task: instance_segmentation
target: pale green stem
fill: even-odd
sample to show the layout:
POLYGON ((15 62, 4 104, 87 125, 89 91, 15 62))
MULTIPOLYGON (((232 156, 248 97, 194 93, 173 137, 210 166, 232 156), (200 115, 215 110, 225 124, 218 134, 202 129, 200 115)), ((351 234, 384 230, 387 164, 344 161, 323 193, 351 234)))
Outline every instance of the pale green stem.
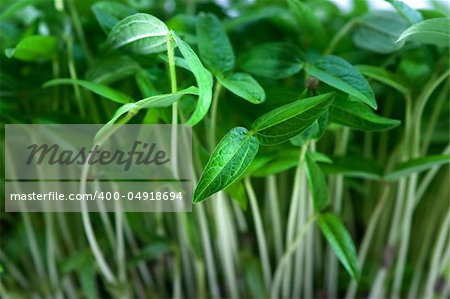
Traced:
POLYGON ((408 190, 405 208, 404 213, 402 220, 402 225, 401 234, 402 240, 400 243, 400 247, 398 259, 397 264, 395 270, 395 276, 393 286, 392 294, 392 298, 399 298, 402 284, 403 276, 407 255, 407 251, 409 246, 410 234, 410 230, 412 222, 414 206, 414 198, 416 190, 416 186, 418 177, 417 174, 413 174, 410 178, 408 184, 408 190))
POLYGON ((295 251, 305 235, 309 230, 311 226, 314 222, 317 216, 312 215, 298 233, 294 240, 290 243, 277 266, 271 288, 271 298, 276 299, 280 298, 279 294, 279 290, 281 286, 283 274, 286 266, 287 266, 291 256, 295 251))
POLYGON ((223 192, 218 192, 216 196, 214 208, 214 217, 216 221, 216 225, 218 236, 218 242, 222 264, 224 270, 225 278, 225 282, 230 298, 237 299, 239 295, 237 280, 232 250, 229 243, 229 218, 228 208, 226 205, 226 199, 224 196, 223 192))
MULTIPOLYGON (((294 236, 299 203, 300 199, 300 176, 302 171, 304 158, 306 153, 307 146, 303 146, 300 153, 299 160, 295 173, 294 180, 294 185, 291 199, 290 204, 288 220, 286 236, 286 248, 288 248, 294 236)), ((291 261, 289 260, 286 267, 284 274, 283 287, 283 297, 289 297, 289 293, 291 289, 291 282, 292 270, 291 261)))
MULTIPOLYGON (((138 246, 138 245, 134 237, 134 235, 129 226, 128 221, 126 217, 124 217, 123 220, 123 226, 125 234, 127 241, 130 246, 133 256, 138 256, 140 252, 138 246)), ((147 266, 144 261, 143 263, 142 261, 138 263, 137 267, 140 274, 147 289, 148 288, 153 288, 154 286, 154 282, 150 272, 147 266)))
MULTIPOLYGON (((100 217, 101 220, 106 233, 106 236, 109 242, 110 247, 112 248, 116 248, 116 241, 114 235, 114 230, 109 218, 108 214, 105 208, 105 204, 102 200, 98 200, 94 203, 96 203, 100 217)), ((100 192, 101 192, 101 188, 100 184, 98 180, 96 180, 92 183, 94 184, 94 188, 100 192)))
MULTIPOLYGON (((386 201, 389 197, 390 189, 389 187, 383 187, 383 193, 381 198, 377 204, 375 210, 371 216, 370 220, 361 245, 359 249, 358 258, 358 263, 362 269, 363 268, 375 231, 377 227, 378 221, 381 214, 385 206, 386 201)), ((355 298, 356 293, 358 285, 355 281, 352 281, 348 289, 346 294, 345 299, 351 299, 355 298)))
POLYGON ((219 81, 216 80, 215 85, 211 109, 211 117, 210 122, 211 126, 207 130, 208 133, 209 131, 209 137, 208 139, 210 143, 209 145, 211 153, 213 149, 214 149, 216 140, 217 118, 217 113, 219 100, 222 88, 222 86, 219 81))
MULTIPOLYGON (((125 246, 123 228, 123 213, 120 201, 114 201, 115 215, 115 230, 116 250, 117 248, 116 256, 118 268, 118 278, 121 283, 125 282, 126 275, 126 271, 125 258, 126 260, 125 251, 125 246)), ((114 183, 111 184, 113 192, 119 192, 117 185, 114 183)))
MULTIPOLYGON (((34 265, 39 278, 42 282, 46 281, 46 274, 43 266, 38 244, 36 239, 36 235, 30 220, 29 214, 26 209, 25 204, 19 203, 20 212, 24 222, 25 231, 30 248, 30 250, 34 265)), ((11 150, 7 146, 5 143, 5 160, 12 161, 10 154, 11 150)), ((21 189, 17 181, 12 181, 13 189, 19 194, 21 189)), ((16 178, 18 177, 15 168, 11 168, 10 171, 11 177, 16 178)))
MULTIPOLYGON (((105 278, 108 283, 112 284, 116 284, 116 279, 108 265, 99 246, 90 220, 89 213, 86 201, 81 201, 81 214, 84 228, 88 242, 101 272, 105 278)), ((80 194, 87 194, 87 189, 86 184, 90 166, 87 162, 83 166, 80 181, 80 194)), ((87 159, 88 160, 90 159, 91 153, 87 159)), ((100 145, 102 142, 97 143, 100 145)), ((103 141, 107 138, 106 138, 101 141, 103 141)))
POLYGON ((217 278, 217 273, 212 250, 210 234, 204 206, 202 203, 196 205, 196 214, 198 218, 200 229, 200 233, 202 241, 203 249, 205 256, 206 266, 209 285, 210 290, 212 298, 220 298, 220 291, 217 278))
POLYGON ((269 255, 267 248, 267 244, 264 232, 261 216, 259 210, 255 193, 251 184, 250 180, 247 176, 244 181, 247 193, 249 198, 252 214, 254 221, 257 239, 260 257, 262 265, 264 279, 266 287, 269 289, 271 284, 272 277, 270 264, 269 255))
POLYGON ((275 248, 276 255, 278 260, 281 258, 283 251, 283 240, 281 222, 280 218, 279 203, 276 178, 274 175, 271 175, 266 178, 268 191, 268 196, 269 208, 270 212, 274 238, 275 248))
MULTIPOLYGON (((293 279, 293 286, 291 296, 294 298, 299 298, 304 281, 303 281, 306 275, 304 267, 305 257, 305 249, 306 245, 305 243, 309 242, 308 238, 311 232, 309 232, 305 238, 305 242, 301 243, 298 247, 295 254, 294 274, 293 279)), ((300 173, 299 186, 299 201, 297 215, 297 231, 301 230, 307 218, 308 213, 307 202, 307 189, 306 174, 304 170, 300 173)))
MULTIPOLYGON (((337 259, 335 255, 329 247, 327 250, 326 268, 327 270, 325 276, 326 285, 327 293, 330 298, 336 298, 337 294, 338 268, 338 263, 337 259)), ((344 177, 341 175, 337 175, 334 179, 334 192, 333 209, 334 213, 339 214, 342 208, 342 203, 344 188, 344 177)), ((344 127, 341 134, 336 141, 334 154, 337 156, 343 156, 346 152, 350 135, 350 131, 348 127, 344 127)))
MULTIPOLYGON (((443 258, 442 260, 442 255, 444 251, 445 242, 449 235, 450 229, 450 211, 447 211, 446 216, 443 222, 437 238, 436 244, 433 251, 431 264, 429 268, 430 270, 426 281, 425 293, 423 298, 433 298, 435 284, 440 273, 442 263, 445 264, 443 258)), ((448 248, 446 249, 447 253, 450 249, 448 248)))
MULTIPOLYGON (((314 293, 314 285, 313 287, 314 281, 313 279, 314 275, 314 263, 313 265, 314 257, 313 253, 314 239, 314 231, 312 228, 307 234, 306 238, 305 247, 306 247, 304 259, 305 264, 304 273, 305 271, 304 280, 304 293, 303 298, 315 298, 314 293)), ((307 199, 307 209, 311 215, 314 211, 312 202, 313 200, 310 191, 306 199, 307 199)))
POLYGON ((384 282, 386 278, 387 273, 387 269, 386 268, 382 268, 378 273, 376 277, 375 282, 373 283, 371 291, 369 295, 368 299, 376 299, 385 298, 384 293, 385 293, 384 282))

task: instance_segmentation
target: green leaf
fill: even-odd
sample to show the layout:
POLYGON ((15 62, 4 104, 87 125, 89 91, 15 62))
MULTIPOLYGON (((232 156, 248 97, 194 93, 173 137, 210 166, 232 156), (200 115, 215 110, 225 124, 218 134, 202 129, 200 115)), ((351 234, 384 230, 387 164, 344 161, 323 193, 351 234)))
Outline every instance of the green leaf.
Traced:
POLYGON ((374 180, 380 180, 382 176, 382 171, 375 161, 353 155, 354 156, 337 157, 332 159, 332 163, 329 161, 317 161, 321 162, 320 166, 322 170, 325 174, 338 174, 347 177, 367 179, 374 180))
POLYGON ((401 48, 403 44, 395 42, 400 35, 408 26, 408 22, 397 13, 393 12, 372 12, 358 19, 353 37, 353 41, 357 47, 377 53, 386 54, 391 53, 401 48))
POLYGON ((263 88, 259 84, 251 75, 244 73, 234 73, 230 75, 223 77, 219 76, 218 79, 221 84, 226 88, 238 96, 250 102, 255 104, 259 104, 265 101, 266 96, 263 88))
POLYGON ((280 79, 289 77, 301 71, 304 65, 300 57, 301 50, 293 45, 285 43, 267 43, 250 48, 252 49, 245 54, 244 54, 240 60, 240 68, 245 71, 251 74, 272 79, 280 79))
POLYGON ((259 21, 265 19, 274 20, 275 21, 283 20, 289 17, 289 11, 283 7, 272 5, 263 5, 259 7, 253 7, 242 14, 234 18, 228 18, 224 23, 226 31, 235 31, 238 27, 248 25, 259 21))
POLYGON ((178 100, 183 96, 188 94, 193 95, 198 95, 198 88, 193 86, 182 90, 175 93, 159 95, 152 96, 141 100, 135 103, 140 109, 152 108, 157 107, 168 107, 178 100))
POLYGON ((169 30, 165 24, 162 21, 151 15, 143 13, 139 13, 127 17, 116 24, 112 29, 108 36, 107 43, 111 45, 113 49, 124 47, 129 51, 135 54, 139 54, 143 55, 161 52, 166 50, 167 37, 169 30))
POLYGON ((330 55, 321 58, 313 63, 308 63, 306 66, 307 73, 331 86, 348 94, 351 95, 375 109, 377 108, 377 105, 373 91, 370 85, 357 69, 345 60, 339 57, 330 55))
POLYGON ((317 213, 323 210, 328 206, 329 202, 329 198, 327 182, 324 174, 311 155, 308 152, 305 157, 306 165, 306 174, 307 176, 309 189, 312 195, 314 208, 317 213))
POLYGON ((339 218, 334 215, 330 213, 326 213, 319 216, 317 220, 320 228, 325 237, 336 255, 347 271, 354 280, 359 280, 360 275, 357 262, 357 255, 355 246, 351 237, 349 233, 339 218))
POLYGON ((356 65, 357 69, 365 76, 376 80, 395 89, 404 94, 407 93, 408 89, 403 83, 401 78, 394 74, 381 67, 366 65, 356 65))
POLYGON ((248 202, 247 192, 246 191, 243 183, 241 179, 240 181, 236 181, 224 189, 225 192, 230 195, 230 197, 238 203, 241 208, 245 211, 247 210, 248 202))
POLYGON ((197 33, 197 38, 199 53, 202 60, 205 64, 215 75, 220 74, 225 74, 233 70, 235 63, 235 58, 232 46, 224 29, 220 20, 214 15, 210 13, 206 14, 201 12, 198 17, 196 29, 197 33))
POLYGON ((213 79, 210 73, 202 64, 199 58, 188 44, 183 41, 173 32, 173 37, 181 53, 184 58, 186 63, 191 71, 195 76, 199 91, 199 97, 198 102, 194 111, 187 124, 193 126, 203 119, 208 111, 211 104, 212 98, 213 79))
POLYGON ((92 5, 91 9, 100 25, 105 32, 109 32, 120 20, 128 16, 138 13, 138 11, 131 7, 118 2, 106 1, 101 1, 92 5))
POLYGON ((329 93, 309 98, 301 99, 277 108, 259 117, 252 125, 252 130, 262 145, 271 145, 281 143, 301 133, 306 129, 324 113, 325 113, 333 101, 334 93, 329 93))
POLYGON ((393 119, 383 117, 376 114, 368 107, 364 104, 354 100, 337 98, 330 108, 330 118, 332 122, 353 128, 354 129, 366 131, 383 131, 391 129, 398 126, 401 122, 393 119))
POLYGON ((266 159, 265 163, 255 168, 251 175, 255 177, 265 177, 279 173, 285 171, 294 167, 298 165, 299 159, 300 151, 297 147, 293 149, 286 149, 278 150, 271 154, 262 156, 262 159, 266 159))
POLYGON ((5 50, 5 55, 9 58, 15 58, 20 60, 27 61, 46 60, 52 58, 56 54, 57 48, 57 39, 52 36, 34 35, 30 35, 21 40, 14 49, 9 48, 5 50))
POLYGON ((308 5, 297 0, 288 0, 288 3, 290 10, 293 14, 300 30, 303 32, 302 36, 307 44, 320 49, 324 48, 328 40, 326 32, 324 28, 312 9, 308 5))
POLYGON ((193 202, 196 203, 203 201, 208 197, 230 185, 240 177, 254 158, 258 150, 259 146, 258 140, 253 136, 248 134, 247 128, 237 127, 229 131, 223 138, 217 146, 208 161, 202 174, 195 190, 193 202))
POLYGON ((315 139, 316 140, 321 138, 321 137, 324 133, 328 125, 329 121, 329 115, 328 111, 327 111, 318 118, 314 123, 301 133, 298 135, 290 139, 290 141, 293 145, 298 146, 302 146, 304 145, 311 140, 315 139))
POLYGON ((137 114, 139 111, 139 107, 134 103, 128 103, 118 108, 112 117, 96 134, 94 138, 94 142, 98 142, 102 140, 109 135, 112 130, 114 130, 114 125, 117 120, 122 116, 127 113, 130 113, 130 116, 137 114))
POLYGON ((11 17, 12 18, 14 18, 17 13, 21 10, 28 6, 39 4, 47 0, 14 0, 12 1, 3 1, 3 4, 0 5, 0 21, 2 22, 6 20, 11 17))
POLYGON ((404 2, 396 0, 385 0, 385 1, 390 3, 396 9, 399 14, 403 17, 412 25, 422 21, 423 19, 421 14, 417 11, 406 4, 404 2))
POLYGON ((396 180, 402 177, 411 175, 411 174, 424 171, 436 166, 450 163, 450 155, 432 155, 430 156, 422 157, 405 162, 395 166, 393 170, 385 176, 385 180, 396 180))
POLYGON ((124 104, 133 101, 129 96, 121 92, 104 85, 83 80, 79 79, 68 79, 62 78, 60 79, 54 79, 49 81, 44 84, 44 87, 49 87, 62 84, 75 85, 79 85, 103 97, 115 102, 124 104))
POLYGON ((97 141, 102 139, 109 134, 110 130, 113 130, 113 126, 116 121, 122 116, 128 112, 132 117, 140 111, 138 110, 159 107, 167 107, 171 105, 178 100, 183 96, 188 94, 197 95, 199 90, 195 87, 191 87, 179 91, 175 93, 164 94, 148 97, 134 103, 129 103, 122 106, 117 110, 113 116, 96 134, 95 139, 97 141))
POLYGON ((449 47, 450 41, 450 19, 446 18, 436 18, 432 19, 429 19, 416 24, 403 31, 397 40, 397 42, 404 41, 408 41, 415 42, 423 44, 430 44, 443 47, 449 47))
POLYGON ((109 84, 125 78, 132 75, 138 73, 141 69, 140 65, 136 61, 131 58, 127 56, 120 56, 116 57, 109 57, 98 61, 91 67, 87 71, 85 77, 88 80, 96 83, 105 84, 109 84))

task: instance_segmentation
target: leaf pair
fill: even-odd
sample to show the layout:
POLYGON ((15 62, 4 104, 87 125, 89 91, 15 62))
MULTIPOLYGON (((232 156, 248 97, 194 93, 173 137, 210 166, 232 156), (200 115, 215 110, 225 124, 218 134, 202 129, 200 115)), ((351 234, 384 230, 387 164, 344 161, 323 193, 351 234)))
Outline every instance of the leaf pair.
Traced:
POLYGON ((185 95, 198 95, 199 89, 193 86, 182 90, 175 93, 165 94, 148 97, 134 103, 128 103, 120 107, 115 113, 108 123, 98 131, 94 139, 97 141, 101 140, 107 136, 111 128, 122 115, 129 113, 130 117, 134 115, 140 111, 138 110, 144 109, 160 107, 167 107, 171 105, 185 95))
POLYGON ((301 99, 289 104, 280 107, 263 115, 254 122, 252 126, 252 131, 248 131, 244 128, 235 128, 225 135, 213 152, 205 168, 194 193, 194 202, 200 202, 216 192, 220 191, 238 179, 245 171, 254 158, 260 145, 274 145, 288 140, 292 137, 299 134, 309 126, 319 117, 326 112, 332 102, 333 94, 331 93, 310 98, 301 99))
POLYGON ((187 122, 188 125, 194 125, 204 118, 211 104, 213 83, 211 74, 205 68, 198 57, 189 45, 180 39, 174 32, 169 30, 163 22, 151 15, 142 13, 138 13, 127 17, 115 24, 108 36, 107 43, 111 45, 113 49, 123 48, 135 54, 144 55, 162 52, 167 50, 167 43, 172 37, 184 58, 184 62, 189 70, 194 74, 198 87, 199 100, 193 113, 187 122))
POLYGON ((238 96, 252 103, 257 104, 261 103, 265 101, 265 93, 263 89, 255 79, 250 75, 246 73, 233 73, 235 66, 235 55, 232 46, 220 20, 215 15, 202 13, 198 16, 196 29, 197 33, 197 39, 200 57, 207 67, 216 77, 219 82, 227 89, 238 96))

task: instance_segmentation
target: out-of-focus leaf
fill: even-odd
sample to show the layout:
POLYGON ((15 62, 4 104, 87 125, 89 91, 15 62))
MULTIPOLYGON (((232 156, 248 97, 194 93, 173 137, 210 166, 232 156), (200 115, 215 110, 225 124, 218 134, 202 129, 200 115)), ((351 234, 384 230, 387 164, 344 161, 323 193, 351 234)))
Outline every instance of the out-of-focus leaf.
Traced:
POLYGON ((397 42, 408 41, 415 42, 423 44, 430 44, 443 47, 449 47, 450 43, 450 19, 446 18, 437 18, 433 19, 429 19, 416 24, 412 26, 407 29, 398 37, 397 42))
POLYGON ((373 91, 371 87, 367 81, 356 68, 345 60, 337 56, 331 55, 323 57, 312 63, 308 63, 306 66, 307 73, 331 86, 348 94, 367 104, 376 110, 377 105, 373 91))
POLYGON ((356 65, 357 69, 365 76, 376 80, 393 88, 404 94, 406 93, 408 89, 403 83, 401 78, 394 74, 381 67, 366 65, 356 65))
POLYGON ((401 123, 400 121, 380 116, 376 114, 368 107, 364 104, 353 100, 337 98, 333 103, 333 104, 330 108, 330 117, 331 121, 337 123, 356 129, 366 131, 382 131, 391 129, 397 126, 401 123))
POLYGON ((284 43, 268 43, 266 44, 258 45, 252 48, 245 54, 244 54, 240 60, 240 68, 249 73, 258 76, 274 79, 280 79, 288 77, 300 72, 304 65, 300 57, 300 49, 290 44, 284 43))
POLYGON ((46 0, 17 0, 15 1, 9 1, 12 3, 5 7, 1 7, 2 11, 0 13, 0 22, 5 20, 12 16, 29 5, 38 4, 39 2, 43 2, 46 0))
POLYGON ((391 53, 401 48, 404 45, 401 43, 396 43, 396 41, 400 35, 408 26, 408 22, 397 13, 393 12, 372 12, 358 19, 353 36, 353 41, 357 47, 377 53, 386 54, 391 53))
POLYGON ((43 87, 49 87, 62 84, 75 85, 79 85, 103 97, 115 102, 124 104, 133 101, 129 96, 121 92, 104 85, 84 80, 78 79, 69 79, 62 78, 60 79, 54 79, 45 83, 43 87))
POLYGON ((254 104, 259 104, 265 101, 266 96, 263 88, 259 84, 251 75, 244 73, 234 73, 224 77, 219 76, 218 79, 223 86, 238 96, 254 104))
POLYGON ((169 245, 165 242, 159 241, 160 242, 155 242, 142 248, 139 254, 135 256, 126 263, 130 266, 135 266, 141 262, 147 262, 153 260, 170 251, 170 249, 169 245))
POLYGON ((357 261, 357 255, 354 243, 349 233, 339 218, 330 213, 325 213, 318 217, 317 221, 321 230, 332 249, 346 270, 354 280, 359 280, 360 273, 357 261))
POLYGON ((138 11, 131 7, 118 2, 108 1, 101 1, 94 4, 91 8, 98 22, 104 31, 107 33, 122 19, 131 15, 138 13, 138 11))
POLYGON ((326 44, 328 39, 326 32, 321 23, 314 13, 314 11, 306 4, 298 0, 288 0, 288 4, 290 9, 294 16, 299 28, 303 34, 303 38, 306 42, 313 47, 317 47, 321 50, 326 44))
POLYGON ((245 211, 247 210, 248 202, 247 194, 245 190, 244 183, 243 185, 242 180, 238 181, 236 181, 224 189, 225 192, 229 194, 231 198, 237 202, 241 208, 245 211))
POLYGON ((56 54, 57 48, 57 39, 53 36, 34 35, 30 35, 21 40, 17 46, 12 49, 10 48, 5 50, 5 53, 8 58, 14 58, 25 61, 31 61, 46 60, 52 58, 56 54))
POLYGON ((196 187, 194 194, 193 203, 201 202, 213 194, 225 188, 230 185, 242 175, 257 153, 259 146, 258 140, 253 136, 249 135, 247 129, 240 127, 236 127, 229 131, 223 138, 217 146, 208 161, 196 187))
POLYGON ((378 180, 382 178, 382 170, 373 160, 369 160, 361 157, 355 156, 347 156, 345 157, 337 157, 332 159, 332 164, 328 161, 321 161, 320 166, 323 171, 327 174, 337 174, 342 175, 348 177, 368 179, 374 180, 378 180))
POLYGON ((384 0, 392 4, 392 6, 396 9, 398 13, 404 17, 411 25, 422 21, 423 19, 421 14, 420 13, 403 2, 398 0, 384 0))
POLYGON ((100 60, 87 70, 86 75, 86 79, 93 82, 103 84, 109 84, 115 82, 119 80, 138 73, 141 68, 138 63, 134 60, 127 56, 120 56, 116 57, 112 57, 100 60))
POLYGON ((199 58, 188 44, 183 41, 173 32, 173 37, 177 46, 180 50, 189 68, 194 75, 196 79, 199 91, 199 97, 198 102, 195 109, 193 113, 187 122, 187 124, 193 126, 203 119, 208 111, 211 104, 212 98, 212 94, 213 80, 212 76, 208 70, 203 66, 199 58))
POLYGON ((206 14, 202 13, 198 16, 197 23, 197 38, 199 53, 202 60, 205 64, 215 75, 222 74, 227 74, 233 70, 235 63, 235 58, 232 46, 224 29, 220 20, 214 15, 210 13, 206 14))
POLYGON ((313 200, 313 204, 315 211, 319 212, 324 210, 328 206, 329 200, 328 188, 325 176, 324 174, 313 158, 307 153, 305 157, 306 165, 306 173, 308 181, 309 189, 312 195, 313 200))
POLYGON ((277 174, 290 169, 298 165, 299 159, 300 150, 297 148, 293 149, 284 149, 281 151, 277 151, 274 153, 264 157, 269 158, 267 162, 254 170, 251 175, 255 177, 268 177, 266 176, 277 174))
POLYGON ((240 26, 247 25, 251 24, 264 19, 274 20, 278 20, 279 18, 284 19, 288 18, 290 14, 288 10, 282 7, 273 5, 265 5, 257 8, 253 8, 245 13, 244 13, 237 17, 228 19, 224 24, 227 31, 231 31, 240 26))
POLYGON ((450 163, 450 155, 434 155, 430 156, 422 157, 405 162, 398 165, 389 173, 385 177, 386 180, 396 180, 402 177, 411 175, 411 174, 424 171, 438 165, 446 164, 450 163))
POLYGON ((309 98, 301 99, 277 108, 259 117, 252 125, 252 129, 261 144, 268 145, 281 143, 301 133, 306 129, 324 113, 325 113, 333 101, 334 93, 329 93, 309 98))
POLYGON ((135 54, 139 54, 143 55, 161 52, 166 50, 167 37, 169 30, 163 22, 157 18, 151 15, 143 13, 139 13, 127 17, 115 24, 108 36, 107 43, 115 49, 123 47, 135 54))

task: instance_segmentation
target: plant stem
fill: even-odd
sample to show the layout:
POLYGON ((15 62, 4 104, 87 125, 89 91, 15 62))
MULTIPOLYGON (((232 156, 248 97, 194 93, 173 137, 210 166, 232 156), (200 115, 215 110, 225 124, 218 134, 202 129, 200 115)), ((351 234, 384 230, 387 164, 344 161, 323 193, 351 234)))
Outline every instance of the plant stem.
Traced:
MULTIPOLYGON (((300 178, 302 171, 304 158, 306 153, 307 145, 302 146, 299 157, 299 161, 297 167, 295 171, 293 192, 292 193, 289 210, 288 220, 286 236, 286 248, 288 248, 294 236, 299 203, 300 199, 300 178)), ((290 261, 289 260, 284 273, 283 288, 283 297, 289 297, 289 292, 291 288, 291 274, 292 270, 290 261)))
POLYGON ((308 218, 308 220, 302 228, 297 234, 295 238, 289 245, 286 250, 277 267, 275 273, 271 289, 271 298, 274 299, 280 298, 279 293, 279 289, 281 285, 282 281, 282 275, 285 271, 284 272, 284 268, 290 264, 288 264, 290 256, 293 254, 305 235, 309 230, 311 226, 314 222, 316 218, 316 215, 313 215, 308 218))
MULTIPOLYGON (((450 211, 447 211, 446 216, 443 222, 436 241, 436 244, 433 251, 431 264, 429 268, 430 269, 427 280, 425 290, 424 298, 433 298, 434 288, 437 279, 440 271, 440 266, 443 261, 442 256, 443 251, 444 253, 444 248, 445 240, 448 238, 450 230, 450 211)), ((449 248, 447 248, 448 253, 449 248)))
MULTIPOLYGON (((335 255, 329 247, 327 250, 327 269, 325 277, 327 293, 330 298, 336 298, 337 294, 338 266, 338 262, 335 255)), ((333 209, 334 213, 339 214, 342 208, 342 203, 344 188, 344 178, 342 175, 338 175, 333 179, 334 185, 334 194, 333 209)), ((345 127, 342 130, 341 136, 336 140, 334 154, 336 156, 343 156, 346 152, 350 135, 350 132, 349 128, 345 127)))
POLYGON ((327 55, 332 54, 338 44, 344 36, 346 36, 359 19, 352 19, 346 23, 333 37, 323 55, 327 55))
POLYGON ((267 177, 268 199, 270 212, 274 238, 275 248, 276 255, 278 260, 281 258, 283 251, 283 243, 282 230, 280 216, 279 205, 278 201, 279 201, 277 189, 277 185, 276 178, 273 174, 267 177))
POLYGON ((207 132, 209 132, 209 139, 208 137, 210 151, 212 152, 215 146, 216 140, 217 118, 217 114, 218 104, 222 88, 222 86, 218 80, 216 80, 215 85, 213 96, 211 111, 210 128, 208 128, 207 132))
MULTIPOLYGON (((390 191, 390 187, 383 187, 383 193, 381 197, 376 206, 375 210, 371 216, 368 226, 361 245, 359 249, 358 259, 358 263, 362 270, 365 260, 370 247, 375 230, 377 228, 377 224, 380 216, 385 206, 386 201, 389 197, 390 191)), ((350 299, 355 298, 356 291, 358 286, 356 282, 352 281, 347 291, 345 298, 350 299)))
POLYGON ((74 0, 67 0, 68 4, 72 21, 73 24, 76 32, 80 41, 81 45, 86 56, 86 59, 89 65, 91 65, 93 61, 92 55, 87 45, 86 39, 83 30, 81 22, 76 8, 74 2, 74 0))
POLYGON ((256 196, 250 181, 250 178, 246 177, 244 181, 247 193, 249 197, 250 205, 251 210, 254 221, 259 250, 262 266, 264 277, 265 285, 270 288, 272 277, 268 251, 267 249, 267 245, 263 227, 261 217, 258 206, 256 196))
POLYGON ((228 207, 226 204, 226 199, 223 191, 217 193, 215 201, 214 210, 214 217, 216 221, 216 225, 218 236, 218 242, 222 264, 225 276, 225 281, 227 288, 229 297, 235 299, 239 297, 238 284, 237 284, 233 252, 230 243, 229 237, 230 237, 229 227, 230 223, 230 219, 228 207))

